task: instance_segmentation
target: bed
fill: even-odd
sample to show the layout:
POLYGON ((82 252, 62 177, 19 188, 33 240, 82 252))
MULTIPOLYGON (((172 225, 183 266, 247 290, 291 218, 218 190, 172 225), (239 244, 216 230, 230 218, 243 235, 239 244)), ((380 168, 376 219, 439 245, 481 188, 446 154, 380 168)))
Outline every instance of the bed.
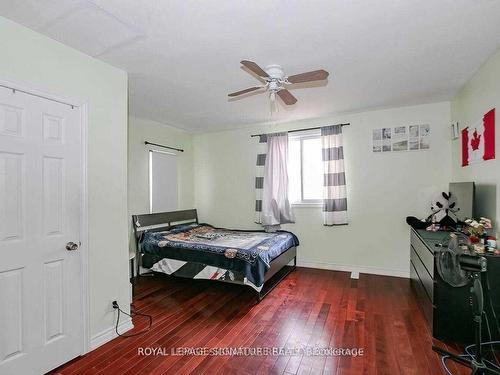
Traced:
POLYGON ((270 233, 258 231, 231 230, 223 228, 217 228, 209 224, 199 223, 196 209, 185 210, 132 216, 136 242, 136 275, 141 276, 141 270, 146 269, 154 273, 161 273, 185 278, 214 280, 249 286, 255 291, 258 301, 262 300, 268 293, 296 267, 297 248, 299 241, 293 233, 285 231, 270 233))

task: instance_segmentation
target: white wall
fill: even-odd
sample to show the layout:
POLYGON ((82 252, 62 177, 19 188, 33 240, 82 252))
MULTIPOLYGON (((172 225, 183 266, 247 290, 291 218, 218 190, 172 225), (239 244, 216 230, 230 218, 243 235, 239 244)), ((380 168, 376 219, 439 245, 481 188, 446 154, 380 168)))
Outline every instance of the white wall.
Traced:
MULTIPOLYGON (((184 149, 184 152, 176 152, 178 160, 178 177, 179 209, 188 209, 194 207, 193 157, 192 138, 191 134, 167 125, 152 121, 133 117, 129 117, 128 156, 128 196, 129 218, 134 214, 140 214, 149 213, 149 183, 148 179, 149 155, 149 149, 162 149, 152 146, 145 146, 144 140, 177 148, 184 149)), ((131 220, 129 219, 131 237, 130 246, 131 250, 135 252, 135 244, 132 234, 131 220)))
POLYGON ((496 108, 496 159, 465 167, 461 167, 461 139, 453 141, 452 154, 452 176, 455 181, 474 181, 476 185, 476 203, 478 214, 495 219, 496 227, 498 233, 500 214, 500 203, 497 197, 497 187, 500 180, 500 169, 498 149, 500 142, 500 132, 499 128, 500 118, 500 50, 488 60, 464 86, 453 100, 451 106, 453 123, 458 121, 461 129, 480 120, 484 114, 492 108, 496 108))
POLYGON ((123 71, 99 61, 33 31, 0 17, 0 78, 34 87, 45 91, 64 96, 74 97, 88 102, 89 130, 88 147, 89 254, 90 310, 90 327, 92 336, 97 334, 113 326, 115 314, 110 310, 111 301, 116 298, 124 308, 128 308, 129 302, 127 220, 127 74, 123 71))
POLYGON ((428 215, 431 196, 447 187, 451 176, 450 107, 448 102, 352 114, 334 118, 296 122, 274 126, 256 126, 247 129, 195 135, 194 144, 195 197, 201 220, 220 226, 235 228, 258 228, 253 222, 256 138, 249 138, 250 134, 256 133, 348 122, 350 126, 344 128, 344 135, 348 189, 349 225, 338 227, 323 227, 320 208, 295 208, 296 223, 284 226, 298 235, 301 242, 299 249, 299 265, 407 276, 409 271, 409 230, 404 218, 409 215, 423 217, 428 215), (432 142, 430 151, 375 154, 371 151, 372 128, 427 123, 431 125, 432 142))

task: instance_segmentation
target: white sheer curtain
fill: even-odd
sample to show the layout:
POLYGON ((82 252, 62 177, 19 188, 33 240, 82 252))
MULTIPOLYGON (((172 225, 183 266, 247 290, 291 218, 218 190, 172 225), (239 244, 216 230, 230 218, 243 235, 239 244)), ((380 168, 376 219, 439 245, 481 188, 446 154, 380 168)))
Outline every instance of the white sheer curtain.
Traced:
POLYGON ((288 186, 289 182, 288 177, 287 163, 288 155, 288 133, 278 133, 267 135, 267 152, 264 169, 262 196, 262 204, 260 216, 260 223, 265 227, 267 231, 273 231, 279 228, 280 224, 291 223, 295 220, 288 197, 288 186))

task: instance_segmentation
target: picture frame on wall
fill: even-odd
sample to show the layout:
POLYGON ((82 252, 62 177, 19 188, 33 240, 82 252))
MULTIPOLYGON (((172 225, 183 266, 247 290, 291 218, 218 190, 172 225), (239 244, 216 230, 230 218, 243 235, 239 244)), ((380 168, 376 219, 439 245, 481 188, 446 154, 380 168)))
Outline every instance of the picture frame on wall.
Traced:
POLYGON ((372 151, 375 153, 395 152, 410 151, 423 151, 431 149, 431 128, 430 124, 423 123, 425 124, 404 125, 372 129, 372 151))
POLYGON ((460 135, 459 124, 458 122, 454 122, 456 123, 452 123, 451 128, 451 132, 452 140, 454 140, 458 139, 460 135))

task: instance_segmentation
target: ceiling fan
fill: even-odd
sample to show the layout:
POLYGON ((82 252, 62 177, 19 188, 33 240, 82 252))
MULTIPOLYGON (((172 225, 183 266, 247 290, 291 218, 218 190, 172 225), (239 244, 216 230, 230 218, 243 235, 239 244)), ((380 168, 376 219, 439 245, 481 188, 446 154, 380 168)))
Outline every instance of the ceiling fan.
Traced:
POLYGON ((242 59, 241 64, 264 80, 265 84, 261 86, 256 86, 228 94, 229 97, 234 97, 252 92, 260 89, 264 89, 269 92, 271 102, 274 103, 277 94, 286 105, 291 105, 296 104, 297 100, 286 87, 286 85, 324 80, 329 76, 328 72, 322 69, 298 74, 290 76, 286 76, 280 65, 269 65, 263 70, 259 65, 252 61, 242 59))

